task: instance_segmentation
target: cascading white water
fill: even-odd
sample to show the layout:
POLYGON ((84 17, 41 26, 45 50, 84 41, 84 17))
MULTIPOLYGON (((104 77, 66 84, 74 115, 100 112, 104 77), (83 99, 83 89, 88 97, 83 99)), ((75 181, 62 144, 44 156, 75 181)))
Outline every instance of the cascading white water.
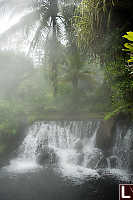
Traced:
POLYGON ((75 122, 69 121, 71 122, 44 122, 40 123, 40 122, 34 124, 29 130, 27 135, 19 149, 20 154, 19 155, 23 157, 29 157, 35 159, 35 158, 37 155, 38 149, 41 148, 46 145, 52 148, 66 149, 71 148, 72 148, 75 142, 79 139, 83 138, 83 135, 90 137, 92 133, 88 131, 94 127, 92 126, 96 126, 96 122, 95 124, 92 122, 75 122))
POLYGON ((10 165, 8 169, 12 170, 20 170, 34 168, 38 167, 38 160, 44 164, 49 160, 45 158, 51 159, 52 156, 56 157, 56 163, 62 172, 67 175, 68 173, 73 174, 73 170, 75 172, 77 177, 77 171, 84 172, 88 169, 90 173, 90 169, 95 167, 102 154, 99 149, 95 148, 96 136, 100 123, 99 121, 63 121, 57 122, 54 121, 50 122, 36 122, 30 127, 24 140, 20 146, 18 152, 18 156, 16 159, 12 160, 10 165))
POLYGON ((79 177, 90 174, 97 174, 96 169, 99 168, 113 168, 124 169, 129 167, 130 151, 132 140, 133 142, 132 132, 130 128, 126 131, 118 126, 117 125, 115 142, 114 142, 112 154, 107 158, 105 157, 103 152, 100 149, 96 148, 96 137, 98 130, 100 126, 100 121, 52 121, 48 122, 36 122, 28 129, 27 134, 23 141, 18 150, 18 155, 16 159, 11 160, 10 165, 6 168, 11 171, 15 171, 22 172, 26 170, 30 170, 37 169, 48 164, 56 165, 59 171, 65 176, 70 176, 79 177))
POLYGON ((115 133, 116 135, 113 147, 113 154, 116 158, 118 163, 118 167, 122 169, 129 170, 130 166, 130 164, 132 161, 130 155, 131 155, 133 151, 132 152, 133 145, 132 147, 133 143, 133 132, 132 127, 127 128, 123 126, 117 125, 116 129, 116 133, 115 133))
MULTIPOLYGON (((11 160, 10 165, 0 169, 0 197, 7 200, 18 198, 32 200, 41 199, 39 200, 45 199, 49 200, 54 199, 69 199, 73 200, 78 198, 78 200, 85 199, 108 199, 112 193, 111 199, 115 197, 116 187, 118 188, 118 183, 128 183, 132 180, 130 175, 128 176, 126 172, 118 169, 98 169, 98 163, 104 158, 111 168, 111 160, 117 159, 118 155, 112 155, 107 158, 101 150, 96 147, 96 141, 99 128, 101 128, 99 121, 61 121, 59 122, 38 122, 33 124, 29 129, 23 141, 18 150, 18 155, 16 159, 11 160), (57 157, 53 161, 51 158, 57 157), (106 190, 107 194, 104 197, 106 190)), ((117 154, 116 150, 119 152, 117 148, 121 148, 119 144, 120 140, 116 139, 114 143, 114 153, 117 154)), ((131 134, 124 135, 126 147, 128 149, 128 143, 131 138, 131 134)), ((123 134, 118 133, 119 137, 122 136, 121 141, 122 143, 123 134)))
POLYGON ((19 149, 19 157, 21 157, 29 159, 36 159, 37 156, 40 151, 47 146, 54 149, 72 149, 80 140, 80 145, 84 145, 82 143, 84 140, 84 143, 88 143, 88 139, 90 144, 90 148, 93 148, 95 143, 95 139, 99 123, 90 121, 91 122, 82 122, 84 121, 75 122, 69 121, 71 122, 44 122, 40 123, 40 122, 34 124, 29 130, 27 135, 19 149))
POLYGON ((25 138, 20 146, 18 150, 18 155, 16 159, 11 160, 9 166, 4 167, 4 171, 5 170, 9 172, 19 173, 23 173, 35 170, 39 170, 50 166, 64 177, 68 177, 75 182, 76 181, 80 182, 85 180, 85 177, 91 176, 96 178, 100 177, 98 168, 108 168, 108 169, 104 169, 106 174, 106 170, 111 174, 112 173, 117 176, 126 177, 124 169, 123 165, 124 161, 123 157, 126 151, 126 161, 130 160, 129 159, 129 150, 131 146, 131 140, 132 136, 130 128, 124 135, 123 133, 122 128, 117 127, 116 134, 117 134, 114 142, 112 154, 107 159, 104 155, 104 152, 96 147, 96 136, 100 127, 100 121, 91 120, 93 121, 60 121, 38 122, 34 123, 28 130, 25 138))

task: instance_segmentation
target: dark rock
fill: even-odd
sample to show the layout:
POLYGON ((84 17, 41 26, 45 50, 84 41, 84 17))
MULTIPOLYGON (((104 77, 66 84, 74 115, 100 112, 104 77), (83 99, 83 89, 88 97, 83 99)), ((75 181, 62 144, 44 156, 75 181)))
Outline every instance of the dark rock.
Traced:
POLYGON ((88 156, 88 162, 87 166, 88 168, 92 168, 93 169, 97 167, 98 162, 102 159, 103 155, 102 152, 96 149, 92 152, 94 153, 90 155, 91 154, 86 155, 88 156))
POLYGON ((99 129, 97 133, 96 140, 96 146, 101 149, 106 153, 104 154, 107 154, 106 156, 110 156, 108 154, 109 154, 111 147, 112 149, 113 139, 113 132, 114 124, 114 120, 108 120, 106 121, 102 121, 100 125, 99 129))
POLYGON ((57 162, 58 160, 57 156, 54 151, 54 150, 50 148, 47 146, 46 145, 40 153, 38 153, 37 162, 42 165, 48 163, 52 163, 52 164, 57 162))
POLYGON ((129 152, 129 168, 130 172, 133 172, 133 150, 129 152))
POLYGON ((104 157, 100 160, 99 161, 97 164, 96 168, 98 169, 99 168, 104 169, 102 168, 107 168, 108 166, 107 159, 104 157))
POLYGON ((108 158, 110 162, 110 167, 113 168, 119 168, 119 160, 117 156, 112 156, 108 158))
POLYGON ((80 151, 81 153, 83 149, 83 145, 82 140, 79 140, 75 143, 74 148, 75 150, 80 153, 80 151))

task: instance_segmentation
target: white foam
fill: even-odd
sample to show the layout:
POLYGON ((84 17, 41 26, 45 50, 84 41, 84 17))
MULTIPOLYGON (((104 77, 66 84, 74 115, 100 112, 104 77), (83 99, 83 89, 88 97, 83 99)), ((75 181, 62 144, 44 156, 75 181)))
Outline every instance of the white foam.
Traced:
POLYGON ((33 160, 29 160, 25 159, 27 160, 21 159, 13 159, 15 160, 11 160, 9 165, 5 167, 3 167, 3 169, 9 172, 22 173, 23 173, 34 170, 41 168, 41 166, 34 161, 33 160))

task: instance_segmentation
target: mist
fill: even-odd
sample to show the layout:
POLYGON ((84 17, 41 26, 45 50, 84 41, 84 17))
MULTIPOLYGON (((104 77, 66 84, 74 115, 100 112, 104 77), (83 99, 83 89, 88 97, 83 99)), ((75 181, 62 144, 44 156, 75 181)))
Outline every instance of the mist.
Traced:
POLYGON ((108 1, 100 0, 20 0, 0 0, 0 121, 0 196, 1 200, 40 200, 44 199, 49 200, 57 199, 84 200, 101 200, 117 198, 119 194, 118 187, 119 183, 132 183, 133 163, 133 139, 132 135, 133 127, 132 123, 133 115, 133 83, 132 79, 133 69, 133 50, 132 46, 133 38, 133 29, 132 14, 133 2, 121 0, 108 1))

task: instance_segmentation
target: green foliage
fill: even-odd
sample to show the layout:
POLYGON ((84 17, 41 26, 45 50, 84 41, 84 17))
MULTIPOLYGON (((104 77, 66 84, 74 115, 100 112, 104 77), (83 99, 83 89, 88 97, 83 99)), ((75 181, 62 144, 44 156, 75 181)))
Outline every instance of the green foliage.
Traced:
POLYGON ((105 115, 105 119, 108 119, 116 115, 120 112, 130 112, 130 108, 132 107, 133 103, 132 104, 133 94, 133 82, 131 72, 131 68, 129 68, 129 66, 125 64, 124 60, 122 58, 118 58, 117 62, 112 62, 107 66, 106 67, 106 73, 107 79, 110 85, 112 98, 112 105, 113 111, 108 113, 106 117, 105 115))
POLYGON ((89 48, 90 45, 93 45, 93 42, 99 39, 101 36, 106 25, 106 27, 107 27, 110 20, 111 10, 112 6, 114 6, 117 4, 118 0, 107 0, 109 1, 101 0, 82 0, 76 11, 74 19, 75 30, 78 37, 78 42, 79 46, 86 48, 89 48))
POLYGON ((133 42, 133 32, 127 32, 127 35, 122 36, 127 39, 128 39, 128 40, 133 42))
POLYGON ((22 124, 26 121, 27 117, 27 114, 24 108, 25 102, 23 102, 21 98, 18 94, 18 89, 20 84, 26 80, 29 76, 33 69, 33 67, 32 63, 30 59, 21 54, 16 55, 15 53, 8 51, 0 51, 0 92, 0 143, 0 151, 1 153, 10 148, 7 148, 7 147, 9 143, 9 138, 11 139, 15 138, 22 124))
MULTIPOLYGON (((77 9, 74 18, 75 31, 77 35, 78 44, 81 48, 91 56, 99 56, 102 68, 104 68, 106 81, 110 89, 110 98, 112 101, 112 106, 110 106, 110 113, 107 118, 112 116, 123 110, 125 112, 129 112, 132 106, 133 92, 132 69, 132 64, 127 66, 124 59, 123 55, 121 51, 121 39, 120 34, 121 36, 124 30, 123 21, 126 27, 129 22, 121 15, 121 10, 122 12, 124 8, 128 13, 130 10, 129 1, 126 2, 122 1, 114 1, 110 0, 108 1, 92 0, 88 1, 86 0, 82 0, 77 9), (120 19, 116 22, 116 16, 120 14, 120 15, 123 20, 120 19), (116 23, 115 25, 114 20, 116 23)), ((123 36, 131 42, 125 44, 126 51, 130 51, 130 58, 127 62, 133 62, 133 32, 127 32, 127 35, 123 36)))
MULTIPOLYGON (((51 113, 60 112, 62 117, 64 113, 82 113, 86 112, 88 117, 88 112, 95 113, 108 113, 105 119, 112 117, 121 111, 128 112, 132 110, 133 91, 132 68, 125 65, 125 61, 122 56, 121 47, 121 38, 120 36, 123 31, 123 21, 122 25, 113 20, 113 14, 116 7, 119 11, 120 0, 81 0, 72 5, 72 3, 61 3, 58 7, 58 0, 53 1, 49 0, 44 4, 40 0, 35 6, 39 14, 32 24, 36 24, 36 20, 41 20, 38 24, 37 30, 31 43, 30 51, 35 50, 39 52, 37 63, 38 65, 34 67, 31 59, 23 55, 17 54, 7 51, 1 51, 0 54, 0 127, 0 153, 7 148, 10 137, 14 139, 17 135, 20 127, 24 122, 31 123, 37 120, 44 120, 47 115, 50 120, 51 113), (45 57, 44 54, 44 41, 48 40, 45 49, 45 57), (64 41, 60 29, 65 37, 64 41), (44 62, 41 60, 44 55, 44 62), (55 94, 57 95, 53 95, 53 89, 55 94)), ((133 32, 129 32, 123 37, 129 40, 125 45, 126 50, 133 54, 133 32)), ((129 62, 133 61, 132 54, 129 62)), ((35 27, 30 29, 30 34, 35 27)), ((37 59, 33 58, 34 62, 37 59)))
POLYGON ((133 32, 127 32, 127 35, 122 36, 130 41, 130 43, 125 43, 124 45, 126 49, 123 50, 126 51, 130 52, 130 59, 128 60, 129 64, 131 62, 133 62, 133 55, 132 57, 133 49, 133 32))
POLYGON ((127 112, 129 109, 128 108, 133 105, 133 104, 126 104, 126 105, 118 107, 118 108, 111 112, 110 112, 107 114, 106 115, 104 118, 104 120, 108 120, 113 117, 114 117, 121 112, 123 112, 127 113, 127 112))

